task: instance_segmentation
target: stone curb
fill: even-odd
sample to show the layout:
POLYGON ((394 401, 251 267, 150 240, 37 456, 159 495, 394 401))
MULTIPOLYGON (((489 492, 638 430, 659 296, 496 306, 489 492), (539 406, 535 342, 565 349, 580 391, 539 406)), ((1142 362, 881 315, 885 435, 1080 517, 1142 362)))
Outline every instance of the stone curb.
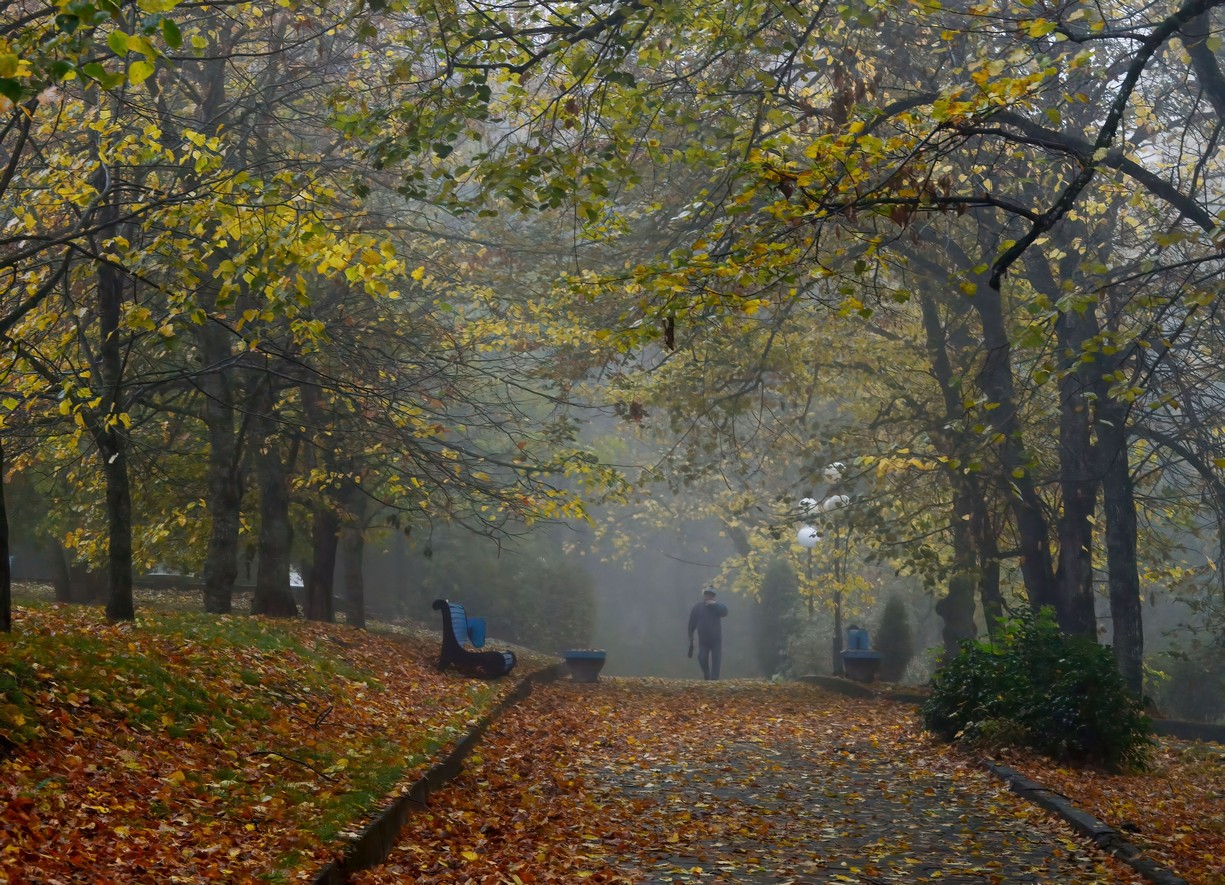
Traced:
POLYGON ((1009 767, 983 759, 982 765, 1000 780, 1005 782, 1012 791, 1026 800, 1056 814, 1071 825, 1074 830, 1086 837, 1096 846, 1134 869, 1153 885, 1188 885, 1187 881, 1166 868, 1145 857, 1141 851, 1113 828, 1074 806, 1065 798, 1024 777, 1009 767))
POLYGON ((383 863, 396 845, 400 833, 412 812, 426 807, 429 794, 436 791, 459 774, 464 759, 470 754, 486 731, 508 708, 529 696, 535 684, 556 681, 566 670, 563 662, 530 673, 505 697, 463 735, 446 757, 434 765, 406 791, 396 796, 344 850, 341 858, 326 864, 311 881, 315 885, 346 885, 351 874, 383 863))

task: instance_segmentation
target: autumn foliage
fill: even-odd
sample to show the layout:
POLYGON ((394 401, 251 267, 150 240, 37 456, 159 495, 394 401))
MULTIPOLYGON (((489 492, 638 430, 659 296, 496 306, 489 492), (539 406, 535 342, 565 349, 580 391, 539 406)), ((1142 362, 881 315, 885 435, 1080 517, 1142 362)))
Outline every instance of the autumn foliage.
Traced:
POLYGON ((331 625, 234 617, 145 613, 136 624, 107 624, 96 609, 58 608, 16 610, 16 630, 0 644, 0 882, 80 882, 252 881, 266 876, 305 876, 333 858, 345 829, 359 825, 400 783, 413 780, 435 755, 512 687, 509 682, 487 683, 436 672, 437 631, 424 629, 405 635, 364 634, 331 625))

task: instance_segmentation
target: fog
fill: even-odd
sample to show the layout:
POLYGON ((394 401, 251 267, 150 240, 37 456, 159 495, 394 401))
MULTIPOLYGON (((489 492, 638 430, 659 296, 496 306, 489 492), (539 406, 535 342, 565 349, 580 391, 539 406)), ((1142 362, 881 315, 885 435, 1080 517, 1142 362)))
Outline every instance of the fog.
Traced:
MULTIPOLYGON (((703 678, 696 660, 687 658, 687 624, 691 606, 701 601, 702 588, 717 579, 723 560, 735 553, 730 544, 713 531, 690 526, 640 539, 633 551, 633 565, 628 569, 612 563, 586 562, 595 579, 598 603, 593 642, 608 653, 605 671, 608 675, 703 678)), ((723 625, 722 678, 763 677, 755 652, 756 601, 719 588, 719 600, 730 608, 723 625)))

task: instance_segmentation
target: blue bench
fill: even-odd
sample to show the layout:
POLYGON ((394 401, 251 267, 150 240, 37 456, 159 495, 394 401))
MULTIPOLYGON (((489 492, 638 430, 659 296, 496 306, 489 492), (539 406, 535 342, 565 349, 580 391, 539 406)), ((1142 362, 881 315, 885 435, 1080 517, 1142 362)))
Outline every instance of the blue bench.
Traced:
POLYGON ((438 668, 444 670, 452 666, 464 674, 487 679, 493 679, 508 674, 517 662, 513 652, 483 651, 473 650, 484 644, 483 620, 468 617, 462 605, 443 599, 434 600, 432 607, 442 613, 443 620, 442 643, 438 668))

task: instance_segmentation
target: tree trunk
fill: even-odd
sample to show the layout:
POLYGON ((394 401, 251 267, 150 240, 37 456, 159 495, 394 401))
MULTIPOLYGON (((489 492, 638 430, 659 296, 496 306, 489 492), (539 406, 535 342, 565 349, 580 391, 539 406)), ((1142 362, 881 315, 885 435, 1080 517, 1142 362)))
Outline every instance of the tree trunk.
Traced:
POLYGON ((321 497, 315 502, 312 529, 312 563, 309 573, 306 588, 305 616, 308 620, 334 622, 334 578, 337 556, 339 520, 330 503, 321 497))
POLYGON ((204 397, 204 418, 209 440, 208 471, 208 505, 211 523, 207 557, 204 566, 204 610, 209 613, 228 614, 232 609, 232 594, 238 571, 238 552, 241 517, 240 443, 235 426, 234 404, 236 400, 227 365, 231 354, 228 331, 216 324, 207 323, 196 338, 205 364, 198 382, 204 397))
POLYGON ((1099 396, 1097 437, 1101 463, 1104 467, 1103 493, 1106 524, 1107 567, 1110 607, 1113 624, 1113 650, 1117 665, 1127 687, 1138 697, 1143 697, 1143 657, 1144 645, 1141 596, 1137 557, 1137 518, 1128 452, 1126 423, 1127 411, 1125 405, 1109 398, 1108 391, 1103 389, 1099 396))
POLYGON ((290 553, 291 534, 289 522, 289 500, 287 465, 272 416, 273 400, 270 377, 261 381, 262 394, 257 398, 254 425, 255 437, 258 442, 254 457, 260 500, 260 520, 256 585, 252 603, 252 613, 276 617, 296 617, 297 606, 289 587, 290 553))
MULTIPOLYGON (((120 337, 120 323, 123 288, 121 272, 111 264, 103 262, 98 265, 97 277, 100 343, 99 348, 104 409, 92 421, 92 430, 106 481, 106 501, 109 537, 108 556, 108 589, 107 616, 111 621, 134 620, 131 495, 126 456, 127 449, 123 423, 118 418, 123 413, 122 394, 123 358, 120 337)), ((112 205, 105 212, 112 218, 116 211, 112 205)))
POLYGON ((963 641, 975 638, 977 630, 974 620, 975 604, 975 590, 978 583, 978 557, 972 532, 971 515, 975 507, 973 499, 976 491, 965 477, 955 477, 953 481, 958 487, 954 503, 951 523, 953 572, 949 579, 947 594, 936 602, 935 610, 942 620, 942 639, 946 658, 956 656, 963 641))
POLYGON ((346 623, 352 627, 365 628, 363 559, 364 551, 364 525, 367 499, 356 482, 348 479, 342 492, 342 502, 346 515, 340 536, 340 554, 345 606, 346 623))
POLYGON ((1005 611, 1001 589, 1001 567, 998 557, 985 557, 982 567, 982 578, 980 584, 980 597, 989 636, 994 637, 1000 633, 1005 611))
POLYGON ((312 560, 306 577, 304 614, 308 620, 332 622, 334 618, 334 580, 340 521, 330 496, 335 461, 327 428, 328 418, 324 412, 321 388, 308 380, 299 387, 309 438, 304 438, 307 473, 326 477, 314 491, 312 503, 312 560))
POLYGON ((52 580, 55 602, 60 603, 74 603, 72 574, 62 544, 54 538, 46 537, 46 546, 48 558, 52 572, 52 580))
POLYGON ((1022 575, 1030 604, 1035 610, 1048 606, 1060 611, 1049 544, 1049 527, 1030 469, 1029 460, 1025 451, 1018 415, 1011 361, 1011 347, 1004 321, 1002 297, 998 290, 988 286, 980 288, 973 302, 982 324, 985 357, 979 375, 979 386, 990 402, 997 407, 987 414, 1000 437, 999 454, 1010 505, 1016 522, 1022 575))
POLYGON ((1056 330, 1061 356, 1059 443, 1060 477, 1063 508, 1058 522, 1057 615, 1061 629, 1068 634, 1096 638, 1097 628, 1092 586, 1093 522, 1097 497, 1097 486, 1091 446, 1089 409, 1086 394, 1093 366, 1082 363, 1083 346, 1096 332, 1096 323, 1089 308, 1083 312, 1066 311, 1056 319, 1056 330))
MULTIPOLYGON (((949 480, 955 491, 950 523, 952 542, 953 573, 948 582, 946 595, 937 601, 935 609, 942 620, 942 639, 946 656, 955 656, 962 641, 974 638, 977 632, 974 622, 974 591, 977 556, 967 517, 976 506, 973 498, 977 490, 959 468, 949 472, 949 480)), ((954 429, 962 419, 964 412, 950 358, 948 338, 935 300, 929 292, 923 291, 918 295, 925 332, 926 348, 934 377, 940 387, 944 408, 944 418, 941 429, 931 435, 941 454, 960 463, 964 458, 962 440, 954 429)))
POLYGON ((133 587, 131 498, 125 448, 120 444, 114 453, 108 457, 105 469, 107 488, 106 494, 109 537, 108 562, 108 598, 105 615, 112 621, 131 620, 135 619, 133 587))
POLYGON ((4 492, 4 477, 6 473, 4 459, 3 440, 0 436, 0 631, 8 633, 12 628, 12 608, 9 530, 4 492))
POLYGON ((841 595, 841 590, 833 590, 834 626, 831 648, 832 656, 832 671, 835 676, 840 676, 844 674, 842 655, 843 647, 841 595))

